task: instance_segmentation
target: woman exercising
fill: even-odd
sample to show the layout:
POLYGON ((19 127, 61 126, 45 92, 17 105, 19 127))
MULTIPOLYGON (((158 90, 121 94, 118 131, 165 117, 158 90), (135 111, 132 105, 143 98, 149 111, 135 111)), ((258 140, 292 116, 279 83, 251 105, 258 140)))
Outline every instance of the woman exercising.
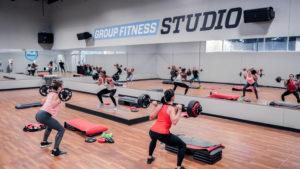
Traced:
POLYGON ((58 114, 59 110, 61 101, 58 96, 58 93, 61 91, 62 87, 62 83, 59 81, 54 81, 52 84, 52 88, 50 92, 45 99, 41 100, 43 105, 36 115, 36 120, 40 123, 45 125, 46 129, 44 135, 43 140, 40 144, 42 148, 44 147, 48 147, 53 143, 49 142, 48 143, 48 138, 52 130, 53 129, 58 131, 56 136, 55 139, 54 147, 51 153, 52 156, 58 156, 67 153, 62 151, 58 148, 62 140, 65 130, 63 126, 55 119, 53 118, 58 114))
POLYGON ((195 82, 193 81, 198 81, 196 82, 200 83, 199 72, 195 67, 193 67, 192 72, 193 77, 190 79, 190 83, 195 82))
POLYGON ((253 87, 255 94, 257 100, 258 98, 258 94, 257 90, 258 84, 257 85, 258 74, 256 70, 254 69, 250 69, 245 72, 244 73, 244 77, 246 81, 246 85, 245 83, 243 90, 243 96, 241 97, 245 97, 246 89, 251 86, 253 86, 253 87))
POLYGON ((118 81, 120 77, 121 73, 122 75, 122 71, 121 67, 122 69, 122 65, 117 64, 113 65, 116 67, 117 71, 114 75, 113 73, 112 79, 115 81, 118 81))
POLYGON ((177 73, 177 77, 175 79, 173 85, 174 83, 174 85, 173 89, 175 93, 177 86, 179 86, 185 88, 185 93, 184 94, 186 95, 189 89, 189 86, 185 83, 182 81, 182 73, 180 72, 181 73, 177 73))
POLYGON ((98 85, 104 85, 105 87, 105 88, 98 92, 97 95, 99 99, 100 103, 100 107, 103 106, 103 101, 102 97, 104 94, 108 94, 109 92, 109 95, 115 107, 114 109, 115 111, 117 110, 117 106, 116 101, 114 97, 114 96, 116 92, 115 82, 114 82, 112 78, 111 78, 106 75, 106 71, 103 70, 101 73, 101 75, 99 79, 98 80, 98 85))
POLYGON ((127 74, 126 81, 126 82, 131 81, 132 83, 133 76, 134 68, 126 68, 123 70, 125 70, 127 74))
POLYGON ((170 70, 170 76, 171 74, 170 79, 172 81, 174 81, 177 75, 178 71, 175 65, 173 65, 170 67, 168 68, 172 70, 170 70))
POLYGON ((48 69, 49 75, 52 75, 53 71, 53 62, 51 60, 48 65, 48 69))
POLYGON ((172 125, 176 125, 181 117, 182 107, 181 105, 173 106, 172 105, 174 101, 175 98, 174 91, 171 89, 164 91, 164 95, 161 100, 162 104, 159 107, 156 101, 152 102, 153 106, 155 107, 153 111, 150 115, 150 120, 157 118, 156 122, 154 124, 151 128, 149 132, 149 133, 151 140, 149 147, 149 156, 146 163, 150 164, 156 159, 153 155, 156 146, 157 140, 168 145, 178 147, 177 160, 177 168, 175 169, 185 169, 182 165, 182 161, 183 161, 186 149, 186 144, 178 137, 170 132, 170 129, 172 125))
POLYGON ((287 88, 287 89, 281 96, 282 101, 285 101, 285 96, 292 94, 296 97, 298 103, 300 103, 300 100, 297 87, 296 83, 297 84, 294 78, 294 76, 295 75, 291 74, 290 73, 289 78, 288 80, 285 80, 284 84, 287 88))

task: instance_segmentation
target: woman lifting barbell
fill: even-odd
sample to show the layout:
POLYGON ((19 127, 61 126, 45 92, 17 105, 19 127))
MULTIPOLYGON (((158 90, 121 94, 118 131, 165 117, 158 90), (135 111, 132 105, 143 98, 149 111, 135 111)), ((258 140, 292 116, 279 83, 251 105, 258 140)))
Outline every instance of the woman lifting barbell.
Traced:
POLYGON ((173 84, 174 84, 173 90, 176 91, 177 86, 179 86, 185 88, 185 93, 184 94, 186 95, 189 89, 189 86, 185 83, 182 81, 182 73, 180 72, 181 73, 177 73, 177 77, 175 79, 173 84))
POLYGON ((100 103, 100 107, 104 106, 103 105, 103 101, 102 97, 104 94, 108 94, 109 92, 109 95, 115 107, 114 109, 115 111, 117 110, 117 106, 116 101, 114 97, 115 93, 116 93, 116 89, 114 80, 110 77, 109 78, 106 74, 106 71, 102 71, 101 74, 100 78, 98 80, 98 85, 103 85, 106 87, 97 93, 97 97, 99 98, 100 103))
POLYGON ((289 79, 284 81, 284 85, 285 85, 287 89, 281 96, 282 101, 285 101, 285 96, 292 94, 296 97, 298 103, 300 103, 300 100, 298 92, 297 84, 293 74, 290 74, 289 77, 289 79))
POLYGON ((254 69, 248 69, 243 72, 244 79, 246 80, 246 84, 244 85, 243 92, 243 96, 241 97, 245 97, 246 89, 251 86, 252 86, 257 100, 258 98, 258 94, 257 90, 258 84, 257 85, 258 76, 258 72, 254 69))
POLYGON ((124 68, 124 72, 125 70, 127 75, 126 78, 126 84, 128 84, 128 82, 132 82, 133 78, 133 76, 134 68, 124 68))
POLYGON ((151 141, 149 145, 149 156, 146 163, 150 164, 156 159, 153 155, 156 146, 157 140, 168 145, 178 147, 177 160, 177 169, 185 169, 182 165, 182 161, 183 161, 186 149, 186 144, 178 137, 170 132, 170 127, 171 129, 172 124, 175 125, 177 124, 181 116, 182 110, 182 105, 180 105, 172 106, 174 101, 175 97, 174 91, 171 89, 164 91, 164 95, 161 100, 162 104, 163 105, 157 105, 159 104, 155 101, 151 103, 155 106, 153 107, 155 107, 153 111, 150 115, 150 120, 155 119, 157 116, 157 119, 155 123, 151 128, 149 132, 150 137, 151 141))
POLYGON ((46 129, 44 134, 43 141, 40 143, 41 147, 48 147, 53 143, 49 142, 48 143, 48 138, 52 130, 53 129, 58 131, 56 136, 55 139, 54 147, 51 153, 52 156, 58 156, 64 154, 66 154, 66 152, 61 151, 59 148, 61 142, 65 131, 64 127, 55 119, 53 117, 57 115, 60 107, 61 101, 59 98, 58 93, 62 90, 63 86, 62 87, 62 82, 58 81, 53 81, 52 88, 50 92, 45 99, 43 99, 41 103, 43 104, 43 105, 37 113, 36 116, 36 120, 40 123, 45 125, 46 129))

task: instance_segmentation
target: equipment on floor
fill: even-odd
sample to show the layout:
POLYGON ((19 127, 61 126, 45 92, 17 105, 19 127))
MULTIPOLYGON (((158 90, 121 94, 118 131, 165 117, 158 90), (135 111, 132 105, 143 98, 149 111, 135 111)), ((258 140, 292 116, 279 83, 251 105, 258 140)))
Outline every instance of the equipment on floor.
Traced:
POLYGON ((25 132, 33 132, 40 131, 46 128, 46 126, 42 124, 36 123, 31 123, 27 125, 23 128, 24 133, 25 132))
POLYGON ((87 136, 92 136, 100 134, 109 129, 105 126, 101 125, 92 123, 82 119, 71 119, 73 120, 69 120, 64 123, 64 127, 71 130, 75 131, 79 131, 83 133, 87 136))
POLYGON ((31 103, 26 103, 16 104, 15 108, 18 109, 22 109, 34 107, 41 107, 42 106, 41 102, 35 102, 31 103))
MULTIPOLYGON (((72 93, 71 89, 67 88, 63 88, 59 93, 58 95, 61 101, 69 101, 72 97, 72 93)), ((39 93, 43 96, 47 96, 51 89, 51 86, 47 85, 42 85, 39 89, 39 93)))
MULTIPOLYGON (((157 100, 152 100, 148 94, 143 94, 138 97, 119 95, 118 103, 121 105, 134 106, 144 108, 148 108, 151 102, 152 101, 154 101, 161 102, 157 100)), ((201 104, 197 101, 195 100, 191 100, 188 104, 187 106, 183 105, 182 106, 182 111, 188 113, 189 117, 196 117, 202 112, 202 108, 201 104)), ((174 106, 178 105, 175 102, 174 106)))
POLYGON ((269 104, 269 106, 276 107, 288 108, 298 110, 300 110, 300 104, 286 103, 287 102, 277 101, 271 101, 269 104))
MULTIPOLYGON (((195 86, 191 84, 186 84, 190 87, 188 88, 195 89, 200 89, 200 84, 199 86, 195 86)), ((175 81, 167 80, 163 80, 162 83, 165 84, 173 84, 174 82, 175 81)), ((185 82, 180 82, 183 83, 185 82)))
POLYGON ((229 100, 233 100, 235 101, 239 99, 241 97, 238 95, 225 94, 214 92, 210 92, 210 95, 207 97, 211 98, 222 99, 229 100))
POLYGON ((173 84, 173 81, 169 80, 163 80, 162 83, 165 84, 173 84))
POLYGON ((161 92, 165 91, 161 88, 156 88, 152 89, 148 89, 147 91, 153 91, 157 92, 161 92))
POLYGON ((92 143, 96 141, 97 139, 94 137, 87 137, 86 139, 85 137, 85 142, 90 143, 92 143))
POLYGON ((139 111, 137 107, 133 106, 131 107, 130 108, 131 112, 138 112, 139 111))
MULTIPOLYGON (((232 91, 243 91, 244 86, 233 86, 232 89, 232 91)), ((250 88, 249 86, 246 90, 246 92, 253 92, 254 90, 252 86, 250 88)))
MULTIPOLYGON (((198 138, 185 136, 186 135, 178 135, 178 137, 184 141, 186 143, 187 147, 186 153, 193 156, 194 159, 200 161, 210 164, 213 164, 222 159, 222 151, 225 147, 221 144, 217 144, 206 141, 198 138)), ((176 153, 178 152, 178 148, 170 145, 166 145, 165 148, 166 150, 171 152, 176 153)))

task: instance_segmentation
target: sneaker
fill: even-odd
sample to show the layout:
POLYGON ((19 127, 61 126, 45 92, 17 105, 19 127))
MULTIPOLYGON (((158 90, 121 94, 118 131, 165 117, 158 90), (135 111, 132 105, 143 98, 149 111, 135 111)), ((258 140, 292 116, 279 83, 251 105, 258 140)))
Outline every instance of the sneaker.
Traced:
POLYGON ((53 142, 44 141, 40 143, 40 147, 43 148, 49 147, 52 143, 53 142))
POLYGON ((104 106, 104 104, 102 103, 98 104, 97 107, 98 109, 104 106))
POLYGON ((117 107, 113 107, 115 108, 112 110, 117 111, 118 110, 117 107))
POLYGON ((60 151, 59 149, 54 149, 56 150, 52 150, 51 155, 52 156, 57 156, 65 154, 67 154, 67 152, 60 151))
MULTIPOLYGON (((185 169, 185 167, 183 166, 181 166, 180 169, 185 169)), ((174 168, 177 169, 179 168, 174 168)))
POLYGON ((155 159, 155 157, 152 157, 147 159, 147 164, 151 164, 155 159))

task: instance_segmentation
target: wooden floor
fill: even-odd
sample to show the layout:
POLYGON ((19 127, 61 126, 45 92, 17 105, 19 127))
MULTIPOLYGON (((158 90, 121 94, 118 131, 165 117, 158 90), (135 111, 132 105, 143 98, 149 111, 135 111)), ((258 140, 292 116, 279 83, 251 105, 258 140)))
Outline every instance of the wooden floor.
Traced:
MULTIPOLYGON (((42 149, 38 146, 42 138, 43 132, 26 133, 22 131, 23 126, 31 122, 35 122, 34 118, 38 108, 34 108, 16 111, 14 107, 16 103, 39 101, 42 97, 38 94, 38 90, 31 90, 4 91, 0 92, 0 105, 1 109, 0 130, 0 169, 55 169, 98 169, 171 169, 175 167, 176 161, 176 156, 166 151, 158 144, 155 153, 157 160, 151 165, 146 165, 146 161, 149 139, 148 132, 150 127, 153 122, 151 121, 131 126, 121 124, 97 117, 68 109, 63 106, 57 118, 62 124, 65 120, 76 118, 82 118, 94 123, 104 124, 109 127, 109 132, 114 133, 115 144, 85 143, 83 137, 77 133, 67 130, 64 137, 60 148, 69 152, 65 156, 54 158, 50 156, 50 152, 51 148, 46 149, 42 149)), ((172 133, 187 134, 216 142, 220 142, 226 146, 223 152, 223 159, 214 165, 209 165, 186 158, 183 163, 188 169, 276 169, 300 169, 300 133, 291 132, 248 124, 207 116, 202 116, 197 118, 181 119, 177 126, 172 127, 172 133)), ((94 100, 96 96, 74 92, 72 100, 94 100)), ((50 135, 50 141, 54 141, 55 131, 50 135)))
MULTIPOLYGON (((241 96, 243 92, 239 91, 232 91, 232 89, 233 85, 220 84, 208 83, 201 83, 201 88, 199 89, 189 89, 187 95, 194 96, 207 97, 211 91, 215 91, 219 93, 227 94, 231 94, 241 96)), ((246 94, 246 98, 248 98, 253 103, 265 104, 271 101, 277 101, 281 100, 281 94, 286 90, 278 88, 263 87, 259 87, 258 90, 259 100, 256 100, 254 92, 247 92, 246 94)), ((173 85, 166 84, 162 84, 162 80, 146 80, 144 81, 136 81, 132 82, 127 85, 128 88, 140 89, 144 90, 156 88, 161 88, 166 89, 173 88, 173 85)), ((286 101, 289 102, 293 103, 297 103, 296 98, 292 95, 290 95, 286 97, 286 101)), ((180 87, 177 87, 176 92, 178 94, 184 94, 184 89, 180 87)), ((199 85, 196 83, 192 84, 195 85, 199 85)))

